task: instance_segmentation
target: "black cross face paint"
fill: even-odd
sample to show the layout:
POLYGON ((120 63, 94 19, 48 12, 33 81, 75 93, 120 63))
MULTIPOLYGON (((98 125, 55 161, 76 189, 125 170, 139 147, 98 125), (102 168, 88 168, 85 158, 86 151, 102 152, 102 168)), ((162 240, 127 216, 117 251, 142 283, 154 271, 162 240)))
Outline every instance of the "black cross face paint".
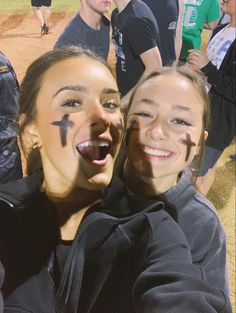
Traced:
POLYGON ((73 121, 69 121, 69 114, 65 114, 62 118, 62 120, 60 121, 55 121, 51 123, 52 125, 59 126, 60 138, 62 147, 64 148, 67 144, 67 133, 68 129, 73 128, 74 124, 73 121))
POLYGON ((191 139, 190 135, 187 132, 186 135, 186 139, 182 139, 181 142, 187 146, 185 161, 186 163, 188 159, 190 154, 191 150, 192 147, 196 146, 196 143, 192 142, 191 139))
POLYGON ((126 146, 128 145, 131 133, 134 131, 139 131, 139 128, 137 126, 137 120, 132 120, 129 127, 126 130, 126 138, 125 142, 126 146))

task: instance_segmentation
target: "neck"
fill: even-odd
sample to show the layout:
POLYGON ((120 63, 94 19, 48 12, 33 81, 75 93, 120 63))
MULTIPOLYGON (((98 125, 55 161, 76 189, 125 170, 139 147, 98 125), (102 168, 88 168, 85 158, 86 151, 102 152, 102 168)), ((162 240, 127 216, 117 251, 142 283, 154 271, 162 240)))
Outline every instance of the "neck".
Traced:
POLYGON ((94 11, 91 9, 87 7, 85 8, 81 6, 80 10, 79 12, 80 16, 87 25, 96 30, 99 30, 101 26, 102 16, 102 14, 94 11))
POLYGON ((114 1, 119 12, 119 13, 124 10, 124 9, 128 4, 131 0, 116 0, 114 1))
POLYGON ((134 167, 128 160, 126 160, 124 168, 124 180, 130 190, 141 197, 150 199, 164 193, 174 186, 177 182, 177 178, 176 175, 172 175, 163 177, 151 178, 153 177, 146 177, 139 173, 134 167))
POLYGON ((54 205, 56 212, 59 227, 62 240, 73 240, 76 234, 78 228, 86 212, 92 205, 100 200, 101 196, 101 191, 93 191, 80 188, 76 188, 72 190, 68 193, 63 194, 60 192, 51 191, 44 182, 42 190, 47 196, 54 205))
POLYGON ((230 27, 236 27, 236 16, 234 15, 230 17, 230 24, 229 22, 230 27))

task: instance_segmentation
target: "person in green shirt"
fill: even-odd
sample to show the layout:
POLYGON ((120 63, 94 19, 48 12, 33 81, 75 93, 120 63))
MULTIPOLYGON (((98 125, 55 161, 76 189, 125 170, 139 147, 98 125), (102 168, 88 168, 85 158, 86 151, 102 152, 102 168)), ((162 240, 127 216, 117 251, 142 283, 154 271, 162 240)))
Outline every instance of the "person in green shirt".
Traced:
POLYGON ((186 60, 188 56, 188 50, 193 49, 200 49, 201 43, 201 34, 204 27, 209 29, 213 29, 217 26, 220 15, 220 0, 186 0, 185 3, 183 22, 182 37, 182 47, 180 55, 180 60, 186 60))

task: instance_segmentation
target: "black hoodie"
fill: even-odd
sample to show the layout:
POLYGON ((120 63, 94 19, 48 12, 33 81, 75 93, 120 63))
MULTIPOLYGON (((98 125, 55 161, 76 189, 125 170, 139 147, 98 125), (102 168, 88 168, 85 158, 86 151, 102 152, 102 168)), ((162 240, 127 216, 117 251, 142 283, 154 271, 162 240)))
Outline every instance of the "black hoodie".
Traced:
MULTIPOLYGON (((199 267, 191 263, 191 257, 188 245, 182 232, 178 226, 163 209, 163 203, 148 206, 145 210, 137 211, 126 207, 115 213, 101 202, 90 209, 80 226, 74 240, 67 253, 64 266, 60 266, 61 261, 57 252, 58 244, 57 226, 52 204, 39 190, 43 176, 35 175, 13 183, 0 186, 0 221, 1 257, 6 275, 3 290, 5 301, 5 313, 131 313, 231 313, 231 307, 223 292, 208 285, 204 280, 204 271, 199 267)), ((118 188, 123 188, 120 179, 115 179, 118 188)))

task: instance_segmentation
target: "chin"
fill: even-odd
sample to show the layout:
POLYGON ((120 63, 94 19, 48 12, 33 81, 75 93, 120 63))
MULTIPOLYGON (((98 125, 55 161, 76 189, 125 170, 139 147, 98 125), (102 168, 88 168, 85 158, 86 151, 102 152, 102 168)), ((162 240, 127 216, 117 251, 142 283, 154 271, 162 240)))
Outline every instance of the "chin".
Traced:
POLYGON ((112 175, 110 175, 101 173, 93 177, 91 177, 88 181, 88 183, 90 187, 90 189, 95 190, 102 189, 109 185, 110 182, 112 178, 112 175))

